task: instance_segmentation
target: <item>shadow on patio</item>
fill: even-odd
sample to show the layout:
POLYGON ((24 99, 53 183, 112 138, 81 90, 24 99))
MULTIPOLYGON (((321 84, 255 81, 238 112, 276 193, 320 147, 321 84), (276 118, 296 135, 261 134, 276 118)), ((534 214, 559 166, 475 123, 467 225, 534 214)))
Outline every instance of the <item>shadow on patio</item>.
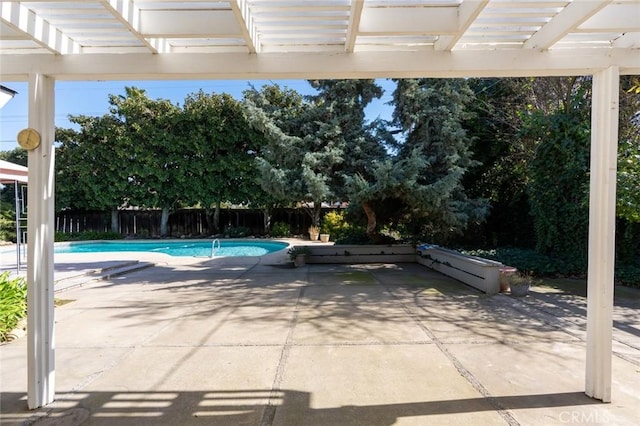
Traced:
MULTIPOLYGON (((197 424, 326 425, 345 424, 388 425, 400 422, 412 424, 562 424, 580 418, 582 423, 605 419, 632 426, 640 415, 640 402, 636 394, 638 379, 637 309, 616 332, 630 351, 614 360, 614 404, 601 404, 584 396, 584 349, 581 299, 574 305, 565 297, 540 288, 524 299, 515 299, 503 294, 489 297, 419 265, 314 265, 293 269, 270 266, 255 260, 211 260, 185 265, 163 265, 66 291, 60 296, 74 301, 56 309, 57 402, 39 422, 55 424, 57 416, 91 417, 89 424, 197 424)), ((2 423, 21 422, 35 414, 26 410, 26 347, 24 339, 0 348, 2 359, 2 423)))
MULTIPOLYGON (((149 391, 83 392, 62 394, 57 397, 55 412, 45 417, 45 409, 38 412, 6 414, 1 415, 4 423, 25 421, 25 414, 32 415, 27 422, 36 425, 48 425, 57 424, 72 425, 81 424, 88 419, 94 425, 110 425, 209 424, 224 425, 257 424, 265 425, 278 424, 327 424, 385 426, 394 424, 404 417, 420 416, 426 422, 451 415, 498 410, 510 411, 550 407, 565 407, 567 420, 576 417, 575 408, 599 404, 580 392, 492 397, 489 401, 484 398, 451 399, 391 404, 362 405, 316 408, 311 407, 312 395, 306 392, 287 389, 278 391, 249 389, 243 390, 208 391, 169 391, 155 392, 149 391)), ((25 395, 12 393, 4 396, 8 402, 22 399, 25 395)), ((583 410, 582 420, 597 418, 595 413, 583 410)))

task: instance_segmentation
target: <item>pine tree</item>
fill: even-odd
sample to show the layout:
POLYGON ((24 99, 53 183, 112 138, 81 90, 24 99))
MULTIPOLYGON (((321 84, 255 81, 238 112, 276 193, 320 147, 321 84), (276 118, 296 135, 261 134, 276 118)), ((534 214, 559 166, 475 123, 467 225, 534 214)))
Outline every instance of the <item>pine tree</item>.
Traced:
POLYGON ((393 95, 394 110, 393 122, 400 130, 404 140, 395 159, 396 166, 402 169, 403 182, 401 186, 399 208, 404 208, 415 233, 434 239, 442 239, 454 233, 461 233, 470 222, 483 220, 487 212, 486 200, 468 198, 461 183, 465 172, 476 164, 472 159, 470 148, 472 141, 462 125, 469 117, 468 107, 473 100, 473 93, 464 79, 410 79, 397 81, 397 87, 393 95))

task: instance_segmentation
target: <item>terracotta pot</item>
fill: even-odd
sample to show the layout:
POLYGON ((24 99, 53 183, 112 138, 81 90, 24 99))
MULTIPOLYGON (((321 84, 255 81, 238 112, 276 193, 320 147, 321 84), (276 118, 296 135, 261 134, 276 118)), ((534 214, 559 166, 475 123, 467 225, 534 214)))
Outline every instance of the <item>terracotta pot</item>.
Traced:
POLYGON ((508 276, 517 273, 517 268, 508 266, 504 266, 500 268, 499 273, 500 292, 506 292, 510 289, 509 283, 508 276))

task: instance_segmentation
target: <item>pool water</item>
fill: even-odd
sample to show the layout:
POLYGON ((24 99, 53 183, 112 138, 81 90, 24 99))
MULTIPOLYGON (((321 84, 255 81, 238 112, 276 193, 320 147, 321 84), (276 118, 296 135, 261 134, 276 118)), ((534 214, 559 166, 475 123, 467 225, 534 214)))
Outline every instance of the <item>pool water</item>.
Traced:
POLYGON ((168 254, 172 256, 195 257, 211 257, 213 244, 213 257, 252 256, 262 256, 288 247, 287 243, 271 241, 254 241, 244 240, 220 241, 219 245, 210 240, 182 241, 113 241, 79 242, 56 244, 54 253, 94 253, 117 252, 151 252, 168 254))

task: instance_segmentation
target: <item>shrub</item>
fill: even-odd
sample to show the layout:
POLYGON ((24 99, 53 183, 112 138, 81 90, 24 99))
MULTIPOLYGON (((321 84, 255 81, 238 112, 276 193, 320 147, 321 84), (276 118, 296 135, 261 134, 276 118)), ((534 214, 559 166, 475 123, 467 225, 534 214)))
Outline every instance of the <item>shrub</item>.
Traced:
POLYGON ((6 341, 9 334, 17 325, 21 319, 25 317, 27 312, 26 295, 27 291, 25 279, 22 277, 10 277, 9 272, 0 273, 0 341, 6 341))
POLYGON ((635 263, 622 264, 616 266, 615 277, 616 283, 627 286, 640 288, 640 259, 636 259, 635 263))
POLYGON ((290 234, 290 229, 288 224, 283 222, 277 222, 272 225, 270 233, 272 237, 288 237, 290 234))
POLYGON ((581 87, 570 100, 572 105, 564 111, 557 111, 550 114, 535 113, 526 116, 523 131, 528 132, 536 141, 535 154, 529 165, 530 178, 528 184, 529 197, 536 236, 536 248, 538 252, 565 259, 568 267, 574 270, 578 269, 585 270, 588 251, 587 243, 588 239, 589 153, 590 127, 587 109, 583 107, 583 91, 581 87))
POLYGON ((68 233, 56 232, 54 238, 56 242, 75 241, 100 240, 114 240, 121 239, 124 237, 119 233, 107 231, 108 232, 87 231, 82 232, 74 233, 68 233))
MULTIPOLYGON (((539 253, 532 249, 512 248, 500 248, 488 250, 460 250, 462 253, 481 257, 498 261, 506 265, 512 266, 535 276, 584 276, 586 271, 582 269, 580 264, 562 259, 556 256, 544 255, 539 253)), ((640 287, 640 259, 636 259, 634 263, 620 263, 616 264, 615 275, 615 283, 632 287, 640 287)))
POLYGON ((337 241, 345 238, 350 231, 351 225, 345 220, 343 212, 331 211, 324 215, 322 220, 321 233, 328 234, 332 240, 337 241))
POLYGON ((16 242, 16 229, 15 212, 11 210, 5 210, 0 213, 0 240, 5 241, 16 242))
POLYGON ((244 227, 240 226, 242 227, 231 227, 227 229, 224 233, 225 237, 232 238, 239 238, 246 237, 250 235, 250 230, 248 227, 244 227))
POLYGON ((150 231, 147 229, 140 229, 135 235, 136 238, 149 238, 150 234, 150 231))
POLYGON ((462 253, 481 257, 498 261, 506 265, 512 266, 521 271, 537 276, 546 275, 546 276, 561 275, 574 275, 584 271, 575 271, 566 262, 559 258, 554 256, 543 255, 532 249, 512 248, 499 248, 488 250, 461 250, 462 253))
POLYGON ((300 255, 308 256, 311 254, 311 250, 309 247, 305 246, 293 246, 289 248, 287 252, 291 260, 295 260, 296 257, 300 255))
POLYGON ((341 231, 339 238, 334 239, 336 244, 355 245, 371 244, 370 238, 368 236, 364 227, 350 225, 341 231))

